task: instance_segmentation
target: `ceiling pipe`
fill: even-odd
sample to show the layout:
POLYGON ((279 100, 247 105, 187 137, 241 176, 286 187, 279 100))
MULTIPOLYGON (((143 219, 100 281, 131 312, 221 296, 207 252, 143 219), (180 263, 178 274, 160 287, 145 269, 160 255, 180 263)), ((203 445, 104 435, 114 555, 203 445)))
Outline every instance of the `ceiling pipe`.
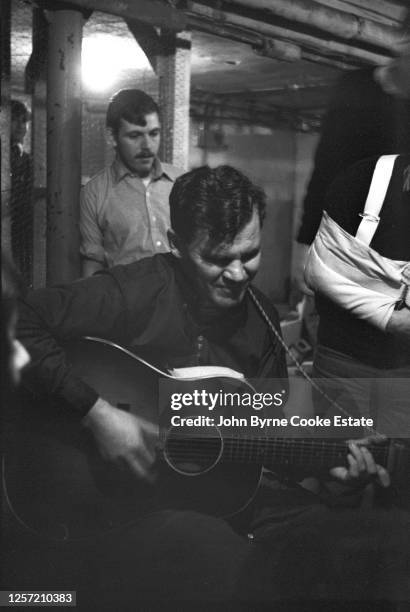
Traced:
POLYGON ((204 98, 202 92, 193 92, 191 99, 191 104, 190 115, 198 120, 203 120, 209 122, 223 122, 256 123, 271 128, 285 127, 293 130, 304 131, 313 129, 317 131, 320 125, 320 115, 314 110, 307 111, 293 110, 286 109, 270 105, 264 108, 256 106, 252 103, 245 102, 241 104, 237 102, 232 102, 221 96, 214 97, 204 102, 204 98))
POLYGON ((272 42, 280 42, 247 30, 226 24, 224 25, 219 25, 214 22, 207 21, 202 18, 189 15, 189 24, 192 29, 208 33, 238 42, 251 45, 257 53, 275 59, 280 59, 288 61, 294 61, 303 59, 335 68, 345 70, 363 65, 363 61, 357 58, 345 57, 342 59, 330 58, 325 55, 328 53, 328 47, 321 52, 317 50, 312 52, 303 49, 298 45, 292 43, 288 43, 290 46, 286 52, 286 56, 281 57, 270 55, 265 52, 264 47, 272 42))
POLYGON ((311 0, 268 0, 226 0, 226 4, 267 13, 272 17, 278 17, 305 25, 311 28, 316 28, 344 39, 356 41, 377 46, 383 48, 390 48, 400 42, 401 36, 397 29, 368 20, 353 14, 336 9, 327 7, 311 0))
POLYGON ((245 44, 258 47, 262 47, 263 43, 263 36, 258 33, 257 32, 237 27, 225 21, 215 22, 203 17, 199 10, 198 14, 195 8, 195 13, 191 12, 187 13, 187 22, 189 27, 193 30, 201 31, 207 33, 212 33, 217 36, 245 44))
POLYGON ((354 68, 358 68, 363 65, 362 63, 357 60, 353 58, 349 58, 349 61, 345 61, 327 56, 321 55, 316 53, 312 53, 305 51, 302 54, 302 59, 307 61, 337 69, 342 70, 349 70, 354 68))
MULTIPOLYGON (((398 28, 403 20, 405 9, 403 5, 396 4, 396 0, 315 0, 320 4, 324 4, 329 8, 335 8, 347 13, 352 13, 360 17, 386 25, 398 28)), ((397 0, 399 2, 406 2, 406 0, 397 0)))
POLYGON ((255 48, 255 50, 259 55, 273 59, 279 59, 292 62, 295 61, 299 61, 302 57, 302 52, 299 46, 291 43, 278 40, 274 40, 271 38, 264 37, 261 48, 255 48))
POLYGON ((375 53, 332 40, 319 39, 309 35, 239 15, 215 9, 191 0, 187 4, 186 14, 189 27, 202 31, 218 35, 218 28, 222 29, 221 36, 231 37, 232 33, 236 32, 243 38, 243 42, 247 42, 246 37, 255 36, 255 47, 263 44, 264 37, 283 40, 300 46, 302 50, 311 53, 316 51, 320 54, 326 54, 331 53, 341 59, 354 58, 363 64, 369 64, 376 65, 385 63, 391 56, 391 52, 385 55, 375 53))
POLYGON ((251 45, 258 54, 274 59, 278 59, 291 62, 300 60, 302 56, 302 52, 299 46, 289 42, 279 41, 268 38, 256 32, 238 28, 227 23, 223 22, 223 24, 190 14, 188 20, 188 24, 191 29, 208 33, 245 44, 251 45))
POLYGON ((377 53, 363 49, 359 47, 330 39, 319 39, 313 36, 277 26, 271 26, 271 35, 281 39, 290 40, 298 44, 307 51, 315 51, 326 54, 332 54, 341 58, 353 58, 357 61, 360 60, 362 64, 375 64, 373 65, 385 64, 393 55, 392 50, 386 50, 386 53, 377 53))
MULTIPOLYGON (((268 113, 273 111, 284 114, 297 110, 301 110, 278 102, 275 96, 282 96, 287 94, 293 97, 296 95, 300 96, 312 90, 320 90, 330 93, 329 82, 326 83, 320 86, 308 86, 295 89, 291 87, 281 87, 274 91, 269 90, 253 91, 251 98, 249 91, 207 95, 204 91, 198 89, 194 89, 192 95, 192 99, 195 104, 209 106, 216 105, 224 109, 240 109, 252 107, 255 111, 268 113)), ((314 110, 326 105, 313 105, 314 110)), ((305 106, 302 110, 306 110, 305 106)))

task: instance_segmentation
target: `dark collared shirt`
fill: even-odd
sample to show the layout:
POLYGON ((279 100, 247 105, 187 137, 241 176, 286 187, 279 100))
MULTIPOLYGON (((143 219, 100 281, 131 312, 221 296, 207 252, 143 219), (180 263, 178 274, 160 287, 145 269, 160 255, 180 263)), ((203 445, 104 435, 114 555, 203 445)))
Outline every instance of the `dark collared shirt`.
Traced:
POLYGON ((312 244, 319 227, 323 210, 327 202, 326 193, 340 172, 365 158, 390 154, 410 154, 410 100, 387 94, 374 78, 374 67, 344 73, 334 88, 327 112, 322 125, 320 141, 315 156, 315 166, 307 190, 303 206, 302 223, 296 240, 301 243, 312 244))
POLYGON ((167 232, 170 226, 169 209, 169 194, 175 180, 183 171, 155 160, 149 184, 146 186, 140 177, 131 173, 117 158, 110 167, 106 168, 93 177, 82 189, 80 203, 81 254, 85 258, 100 262, 109 267, 119 264, 126 264, 159 253, 169 251, 167 232))
MULTIPOLYGON (((27 296, 19 311, 18 336, 30 353, 32 361, 27 374, 38 390, 56 395, 64 399, 83 416, 98 398, 96 392, 72 375, 64 360, 64 353, 58 344, 64 340, 88 335, 102 337, 128 346, 137 353, 159 366, 171 368, 201 365, 216 365, 228 367, 241 372, 248 378, 287 378, 285 361, 282 349, 248 295, 240 306, 225 312, 218 318, 201 323, 196 305, 178 261, 172 254, 161 254, 129 265, 116 267, 97 275, 65 286, 36 290, 27 296)), ((266 297, 255 289, 260 301, 277 329, 279 325, 277 313, 266 297)))

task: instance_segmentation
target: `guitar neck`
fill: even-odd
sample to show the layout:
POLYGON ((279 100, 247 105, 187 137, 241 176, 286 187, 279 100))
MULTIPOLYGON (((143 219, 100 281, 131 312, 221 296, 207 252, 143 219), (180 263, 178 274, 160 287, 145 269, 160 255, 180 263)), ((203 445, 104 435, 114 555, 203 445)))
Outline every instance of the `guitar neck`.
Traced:
MULTIPOLYGON (((248 464, 257 464, 272 468, 286 467, 291 466, 313 470, 320 470, 346 464, 348 450, 347 441, 310 438, 271 438, 260 436, 246 437, 242 435, 224 435, 222 439, 214 433, 210 435, 173 435, 167 442, 168 453, 182 462, 192 460, 204 465, 216 462, 248 464)), ((367 446, 378 464, 391 470, 401 461, 404 449, 390 441, 382 444, 367 446)))
MULTIPOLYGON (((253 437, 245 438, 240 436, 224 438, 223 455, 223 461, 243 463, 260 463, 266 467, 291 466, 305 467, 315 469, 329 468, 345 464, 348 451, 347 442, 340 440, 316 439, 269 438, 263 437, 253 437)), ((391 458, 391 449, 389 444, 373 445, 368 447, 376 462, 386 468, 391 458)))

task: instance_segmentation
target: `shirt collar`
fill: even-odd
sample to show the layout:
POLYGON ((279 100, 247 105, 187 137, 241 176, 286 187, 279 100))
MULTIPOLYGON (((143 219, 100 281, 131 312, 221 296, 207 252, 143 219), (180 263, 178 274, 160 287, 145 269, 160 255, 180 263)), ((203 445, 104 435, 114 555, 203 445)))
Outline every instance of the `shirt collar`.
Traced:
MULTIPOLYGON (((155 158, 150 177, 154 181, 159 179, 164 176, 170 180, 170 181, 174 182, 177 177, 177 173, 171 165, 167 164, 162 164, 158 158, 155 158)), ((117 155, 112 165, 114 177, 116 183, 120 182, 125 176, 137 176, 130 171, 122 162, 117 155)))

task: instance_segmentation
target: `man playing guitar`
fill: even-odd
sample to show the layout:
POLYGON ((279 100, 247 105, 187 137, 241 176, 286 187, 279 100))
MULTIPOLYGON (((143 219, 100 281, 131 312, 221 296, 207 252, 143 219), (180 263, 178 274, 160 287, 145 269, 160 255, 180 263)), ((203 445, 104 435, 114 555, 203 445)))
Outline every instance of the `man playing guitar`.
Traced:
MULTIPOLYGON (((73 284, 34 291, 20 303, 18 337, 30 354, 31 364, 24 377, 31 386, 60 400, 90 435, 102 458, 139 480, 154 481, 158 425, 113 405, 73 373, 61 345, 64 341, 91 335, 124 345, 164 369, 204 365, 226 366, 250 379, 286 381, 286 367, 282 347, 251 297, 255 297, 275 329, 279 330, 278 314, 264 295, 249 285, 257 272, 261 255, 261 230, 265 212, 265 196, 244 175, 229 166, 198 168, 178 178, 170 194, 171 228, 169 235, 171 252, 114 268, 73 284)), ((394 580, 390 578, 390 555, 397 559, 398 550, 409 552, 409 515, 399 512, 395 517, 375 510, 361 515, 351 508, 334 513, 317 497, 292 483, 287 485, 275 481, 259 492, 247 519, 239 528, 250 536, 245 538, 224 521, 195 513, 175 511, 160 512, 114 534, 102 553, 91 555, 96 575, 107 584, 121 585, 130 601, 139 599, 191 599, 202 600, 238 598, 256 600, 298 598, 339 597, 354 598, 406 598, 405 564, 394 568, 394 580), (374 549, 387 540, 387 551, 383 550, 383 560, 374 561, 374 549), (345 544, 352 537, 358 554, 353 558, 345 544)), ((346 464, 333 473, 347 483, 367 482, 369 477, 386 487, 389 483, 389 473, 374 460, 366 445, 349 443, 346 464)))

